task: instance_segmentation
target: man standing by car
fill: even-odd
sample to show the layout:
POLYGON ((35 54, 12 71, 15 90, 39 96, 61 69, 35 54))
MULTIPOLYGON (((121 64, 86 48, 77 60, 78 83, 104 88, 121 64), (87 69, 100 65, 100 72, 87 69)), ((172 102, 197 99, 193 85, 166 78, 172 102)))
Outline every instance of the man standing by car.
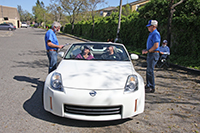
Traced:
POLYGON ((154 68, 159 58, 159 51, 160 41, 161 39, 160 34, 157 30, 158 22, 155 20, 150 20, 146 26, 147 27, 149 32, 150 32, 147 41, 147 48, 148 49, 142 50, 142 54, 147 54, 147 64, 146 77, 146 81, 145 92, 148 93, 153 93, 155 92, 155 88, 154 73, 154 68))
POLYGON ((61 26, 60 23, 56 22, 55 21, 52 25, 52 28, 47 31, 45 35, 45 42, 47 53, 47 54, 49 61, 49 69, 48 71, 49 73, 56 69, 57 65, 57 50, 63 48, 63 45, 59 45, 57 38, 55 33, 59 31, 61 26))

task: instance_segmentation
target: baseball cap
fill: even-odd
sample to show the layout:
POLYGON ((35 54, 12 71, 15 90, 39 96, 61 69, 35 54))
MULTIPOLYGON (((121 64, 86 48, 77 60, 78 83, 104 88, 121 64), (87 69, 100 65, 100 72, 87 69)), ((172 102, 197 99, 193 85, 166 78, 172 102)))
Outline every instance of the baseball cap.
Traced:
POLYGON ((167 43, 167 40, 163 40, 163 43, 167 43))
POLYGON ((149 20, 147 25, 145 26, 148 27, 152 25, 155 26, 159 23, 155 20, 149 20))

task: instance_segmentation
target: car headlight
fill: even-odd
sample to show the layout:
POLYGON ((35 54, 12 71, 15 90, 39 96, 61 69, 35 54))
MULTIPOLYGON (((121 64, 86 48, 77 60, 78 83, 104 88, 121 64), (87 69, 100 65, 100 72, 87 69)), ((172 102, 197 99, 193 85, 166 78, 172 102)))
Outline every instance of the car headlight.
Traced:
POLYGON ((132 75, 128 76, 128 77, 124 90, 125 93, 137 91, 135 90, 138 90, 138 79, 136 75, 132 75))
POLYGON ((62 78, 60 73, 55 72, 55 74, 54 72, 51 78, 51 87, 56 90, 61 90, 63 87, 62 82, 62 78))

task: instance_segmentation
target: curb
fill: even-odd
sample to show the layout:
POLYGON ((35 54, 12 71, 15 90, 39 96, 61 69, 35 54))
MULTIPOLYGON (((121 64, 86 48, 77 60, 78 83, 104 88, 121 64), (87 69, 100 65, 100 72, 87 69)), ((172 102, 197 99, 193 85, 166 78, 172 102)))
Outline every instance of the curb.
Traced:
POLYGON ((63 35, 70 36, 68 37, 74 38, 78 40, 84 41, 87 42, 92 42, 89 40, 80 38, 66 33, 59 33, 57 34, 63 35))
MULTIPOLYGON (((190 72, 197 74, 200 74, 200 70, 189 68, 182 66, 170 63, 170 66, 176 68, 190 72)), ((140 57, 138 58, 145 59, 146 61, 146 57, 141 55, 137 55, 140 57)))

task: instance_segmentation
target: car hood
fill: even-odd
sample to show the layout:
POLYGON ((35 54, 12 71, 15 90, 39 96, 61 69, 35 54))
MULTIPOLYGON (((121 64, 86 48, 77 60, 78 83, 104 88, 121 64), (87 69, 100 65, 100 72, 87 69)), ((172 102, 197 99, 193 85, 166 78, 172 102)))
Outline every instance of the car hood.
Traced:
POLYGON ((127 80, 128 76, 134 73, 136 73, 133 67, 131 62, 127 61, 120 62, 118 61, 96 61, 68 60, 62 60, 59 65, 56 71, 60 73, 61 73, 62 77, 63 85, 64 87, 80 89, 123 89, 127 80))

